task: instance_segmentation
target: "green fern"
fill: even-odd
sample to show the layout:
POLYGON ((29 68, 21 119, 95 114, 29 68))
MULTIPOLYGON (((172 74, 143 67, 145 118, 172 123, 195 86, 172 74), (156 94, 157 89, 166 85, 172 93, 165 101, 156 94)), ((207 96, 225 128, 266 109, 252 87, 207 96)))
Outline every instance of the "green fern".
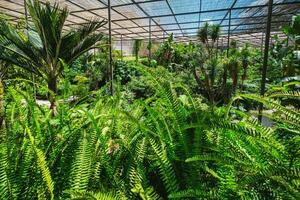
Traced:
POLYGON ((68 199, 72 199, 91 200, 118 200, 119 198, 113 194, 109 193, 95 192, 86 191, 76 190, 67 190, 69 191, 65 191, 65 193, 70 195, 70 198, 68 199))
POLYGON ((33 137, 29 128, 26 128, 26 131, 30 140, 32 146, 35 152, 37 159, 37 163, 40 170, 42 174, 42 177, 47 186, 48 192, 49 190, 50 198, 51 200, 54 199, 54 193, 53 195, 54 187, 54 183, 53 183, 50 171, 47 165, 46 158, 44 154, 40 149, 36 147, 34 138, 33 137))
POLYGON ((12 180, 11 181, 8 159, 7 154, 8 156, 7 148, 5 144, 1 144, 0 147, 0 198, 3 199, 15 199, 16 195, 15 194, 14 184, 12 180))
POLYGON ((75 189, 78 190, 84 190, 88 189, 90 179, 91 175, 92 154, 91 149, 91 141, 88 140, 88 137, 86 132, 84 132, 82 138, 79 143, 79 146, 76 152, 75 162, 73 164, 71 172, 71 183, 70 187, 75 189))
POLYGON ((156 155, 158 160, 156 161, 157 163, 157 167, 158 167, 166 188, 168 192, 174 192, 178 191, 178 185, 175 172, 166 154, 166 152, 163 147, 162 149, 160 146, 155 140, 151 139, 149 140, 152 148, 156 155))

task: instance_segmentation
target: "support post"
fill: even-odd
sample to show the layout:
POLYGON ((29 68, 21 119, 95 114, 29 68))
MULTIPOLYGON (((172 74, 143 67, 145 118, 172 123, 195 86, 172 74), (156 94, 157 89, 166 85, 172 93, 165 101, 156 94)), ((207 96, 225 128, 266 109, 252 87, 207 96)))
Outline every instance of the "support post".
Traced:
POLYGON ((219 49, 219 37, 217 38, 216 51, 216 56, 218 59, 219 49))
POLYGON ((198 28, 200 28, 201 23, 201 19, 202 5, 202 0, 199 0, 199 13, 198 24, 198 28))
POLYGON ((223 53, 224 42, 224 40, 223 42, 224 37, 222 37, 221 44, 221 50, 223 53))
MULTIPOLYGON (((262 96, 264 96, 265 92, 266 79, 268 62, 268 56, 270 40, 270 36, 272 19, 273 0, 269 0, 268 7, 268 12, 267 23, 265 40, 264 57, 263 61, 262 76, 260 92, 261 97, 262 96)), ((259 113, 258 118, 261 123, 262 120, 262 116, 263 106, 262 102, 259 106, 259 113)))
POLYGON ((123 62, 123 35, 121 33, 121 59, 123 62))
POLYGON ((149 59, 148 57, 149 61, 149 67, 151 67, 151 56, 152 58, 151 51, 152 44, 151 41, 151 23, 152 19, 150 17, 149 20, 149 41, 148 46, 149 50, 148 48, 149 52, 149 59))
MULTIPOLYGON (((230 41, 231 25, 231 8, 229 11, 229 22, 228 31, 227 46, 227 58, 229 58, 230 41)), ((224 97, 226 92, 225 88, 226 90, 227 80, 227 74, 228 70, 226 66, 224 66, 223 79, 222 83, 223 89, 223 95, 224 97)))
MULTIPOLYGON (((26 33, 28 37, 29 26, 28 23, 28 17, 27 4, 26 0, 24 0, 24 5, 25 17, 26 33)), ((32 78, 33 88, 34 98, 36 102, 37 96, 37 94, 35 82, 35 76, 32 72, 31 74, 32 78)))
POLYGON ((261 53, 262 55, 264 44, 263 46, 264 40, 264 32, 262 32, 261 45, 261 53))
POLYGON ((109 34, 109 67, 110 71, 109 69, 110 75, 109 73, 110 79, 110 91, 112 96, 114 95, 113 78, 113 69, 112 52, 112 42, 111 25, 111 2, 112 1, 108 0, 108 18, 109 34))
POLYGON ((231 9, 229 12, 229 20, 228 33, 227 48, 227 59, 229 56, 230 42, 231 27, 231 9))

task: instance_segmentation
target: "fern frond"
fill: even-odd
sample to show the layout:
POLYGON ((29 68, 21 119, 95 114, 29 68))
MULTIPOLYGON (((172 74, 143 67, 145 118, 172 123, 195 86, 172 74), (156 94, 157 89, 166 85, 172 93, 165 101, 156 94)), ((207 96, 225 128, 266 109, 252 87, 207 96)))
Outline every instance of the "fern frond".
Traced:
POLYGON ((300 100, 300 91, 286 91, 282 92, 276 92, 269 95, 266 97, 273 98, 283 98, 292 99, 296 99, 300 100))
POLYGON ((151 139, 149 140, 151 145, 151 146, 155 153, 157 157, 157 164, 163 181, 168 192, 174 192, 178 191, 178 185, 176 175, 172 165, 169 160, 166 154, 166 151, 157 144, 155 140, 151 139))
POLYGON ((70 199, 78 199, 95 200, 118 200, 117 196, 111 193, 93 192, 89 191, 75 190, 68 190, 63 193, 65 193, 70 195, 70 199))
POLYGON ((300 113, 297 113, 299 112, 287 108, 283 106, 277 101, 274 100, 270 98, 265 97, 261 97, 257 95, 251 94, 244 94, 240 95, 244 98, 249 99, 251 99, 259 102, 265 104, 263 105, 272 109, 276 109, 277 110, 283 114, 289 119, 295 122, 296 123, 300 124, 300 113))
POLYGON ((180 192, 171 193, 168 197, 168 198, 173 199, 187 199, 191 198, 202 199, 217 199, 217 192, 212 190, 210 191, 205 191, 197 189, 187 189, 189 190, 178 191, 180 192))
POLYGON ((44 154, 40 149, 36 147, 35 143, 35 139, 33 137, 29 128, 26 128, 26 131, 30 140, 32 146, 35 152, 37 159, 37 163, 40 170, 42 174, 42 177, 47 186, 48 192, 49 190, 51 200, 54 199, 54 193, 53 195, 54 187, 54 183, 53 183, 50 171, 47 165, 46 158, 44 154))
POLYGON ((3 199, 15 199, 15 193, 12 180, 11 180, 9 172, 9 166, 8 159, 7 154, 8 156, 7 148, 5 144, 0 144, 0 198, 3 199))
POLYGON ((76 149, 76 154, 74 162, 72 166, 70 180, 71 178, 71 188, 75 189, 76 190, 84 190, 88 189, 88 185, 90 180, 91 172, 92 157, 91 146, 91 141, 88 140, 86 131, 84 131, 82 138, 79 143, 79 146, 77 150, 76 149))

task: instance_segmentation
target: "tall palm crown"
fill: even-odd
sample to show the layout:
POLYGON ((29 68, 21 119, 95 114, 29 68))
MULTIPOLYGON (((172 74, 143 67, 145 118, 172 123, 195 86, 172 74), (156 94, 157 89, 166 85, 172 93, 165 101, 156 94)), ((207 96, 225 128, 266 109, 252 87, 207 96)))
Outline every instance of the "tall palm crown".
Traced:
POLYGON ((209 100, 212 102, 214 101, 214 97, 216 93, 214 90, 214 85, 216 76, 217 60, 218 51, 215 47, 215 43, 218 39, 220 35, 220 25, 212 25, 207 22, 206 22, 203 27, 199 28, 197 36, 200 41, 203 45, 204 48, 201 48, 205 51, 201 51, 202 56, 200 64, 200 69, 205 78, 203 83, 200 82, 202 82, 198 76, 195 70, 195 68, 193 73, 198 84, 201 89, 204 85, 209 100))
POLYGON ((214 43, 216 42, 220 35, 220 25, 216 24, 212 25, 211 24, 210 31, 210 35, 213 42, 214 43))
POLYGON ((201 27, 198 31, 198 35, 197 35, 201 42, 204 44, 208 43, 210 38, 212 41, 212 43, 215 43, 219 37, 220 35, 220 25, 215 24, 211 25, 210 24, 206 22, 203 27, 201 27))
POLYGON ((210 27, 208 23, 206 22, 203 27, 198 30, 198 37, 203 44, 205 44, 208 40, 209 35, 209 31, 210 27))
MULTIPOLYGON (((96 20, 89 22, 75 30, 64 32, 63 28, 69 12, 68 12, 67 8, 60 9, 58 5, 51 6, 48 1, 43 7, 40 2, 36 0, 30 0, 27 4, 30 15, 32 19, 32 23, 26 33, 18 31, 4 20, 0 20, 0 59, 11 63, 35 73, 36 74, 43 77, 48 82, 48 89, 55 94, 57 90, 57 84, 58 76, 62 73, 63 69, 60 60, 61 58, 65 63, 69 64, 81 55, 91 49, 98 42, 103 38, 103 34, 96 31, 107 23, 104 20, 100 21, 96 20)), ((54 95, 50 93, 49 97, 51 104, 51 108, 55 107, 54 95)))

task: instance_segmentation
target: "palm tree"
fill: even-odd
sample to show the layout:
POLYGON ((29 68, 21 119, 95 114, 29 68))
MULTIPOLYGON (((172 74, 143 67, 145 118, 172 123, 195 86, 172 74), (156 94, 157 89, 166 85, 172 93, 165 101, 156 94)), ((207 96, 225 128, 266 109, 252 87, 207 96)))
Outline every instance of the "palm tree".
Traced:
POLYGON ((209 32, 209 24, 206 22, 203 27, 198 30, 198 37, 203 44, 206 44, 208 42, 209 32))
POLYGON ((215 25, 211 25, 210 30, 210 36, 212 40, 212 46, 213 48, 216 41, 217 41, 220 35, 220 25, 214 24, 215 25))
POLYGON ((237 88, 239 75, 240 67, 240 58, 241 56, 237 46, 237 42, 234 40, 232 40, 230 44, 229 57, 227 60, 227 67, 226 67, 229 71, 229 73, 231 77, 233 82, 232 85, 232 94, 235 94, 237 88))
POLYGON ((103 34, 96 31, 107 23, 105 21, 93 20, 75 30, 64 32, 63 28, 69 12, 68 12, 67 8, 60 9, 57 3, 52 7, 48 1, 43 7, 38 0, 30 0, 27 4, 30 15, 32 19, 32 26, 28 29, 27 34, 18 31, 4 20, 0 20, 0 59, 21 67, 38 75, 44 78, 48 85, 49 93, 48 97, 54 114, 58 111, 55 104, 55 96, 57 89, 58 78, 61 74, 63 70, 61 59, 67 64, 71 63, 77 58, 94 47, 97 42, 101 41, 103 34))
POLYGON ((214 98, 215 94, 214 89, 214 85, 216 72, 216 68, 218 64, 217 58, 213 56, 218 54, 216 50, 215 52, 215 43, 218 39, 220 34, 220 26, 218 25, 210 25, 206 22, 203 27, 201 27, 198 31, 198 38, 202 43, 205 48, 203 50, 201 60, 203 60, 199 62, 201 72, 204 77, 204 83, 200 84, 200 79, 197 74, 194 67, 194 71, 193 73, 197 82, 200 88, 204 86, 207 94, 211 103, 214 102, 214 98))

